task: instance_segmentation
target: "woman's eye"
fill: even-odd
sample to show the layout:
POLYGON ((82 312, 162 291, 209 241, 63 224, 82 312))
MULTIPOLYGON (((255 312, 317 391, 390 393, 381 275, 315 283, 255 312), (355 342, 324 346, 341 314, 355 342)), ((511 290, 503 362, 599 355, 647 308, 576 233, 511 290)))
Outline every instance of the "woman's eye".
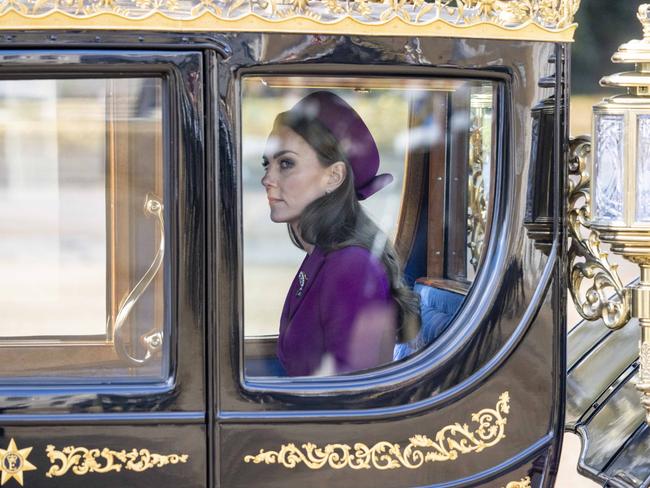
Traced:
POLYGON ((265 170, 267 170, 269 165, 269 162, 267 160, 263 160, 261 164, 262 168, 265 170))
POLYGON ((287 169, 293 166, 294 164, 292 160, 286 159, 281 159, 279 163, 281 169, 287 169))

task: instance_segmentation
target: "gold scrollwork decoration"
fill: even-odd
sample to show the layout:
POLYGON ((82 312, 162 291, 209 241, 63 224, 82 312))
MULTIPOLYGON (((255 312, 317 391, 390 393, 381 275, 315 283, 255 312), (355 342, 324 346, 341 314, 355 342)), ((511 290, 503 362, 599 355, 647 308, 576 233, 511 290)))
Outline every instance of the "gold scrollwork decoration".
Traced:
POLYGON ((468 186, 467 244, 469 252, 469 261, 475 271, 477 271, 484 244, 487 221, 487 206, 483 171, 484 165, 484 152, 483 125, 484 119, 491 111, 492 97, 490 93, 489 97, 477 97, 478 104, 473 102, 471 108, 472 120, 469 133, 468 186))
POLYGON ((499 443, 505 436, 506 417, 510 410, 508 391, 500 395, 495 408, 485 408, 471 415, 471 420, 476 424, 472 430, 467 424, 455 423, 440 429, 433 438, 419 434, 410 438, 409 443, 405 446, 387 441, 381 441, 371 446, 357 441, 354 445, 344 444, 330 444, 320 447, 313 443, 306 443, 299 447, 292 443, 282 445, 278 451, 267 451, 262 448, 258 454, 244 456, 244 462, 258 464, 277 464, 291 470, 302 464, 313 470, 329 467, 335 469, 349 468, 354 470, 374 468, 380 470, 403 468, 416 469, 426 463, 456 460, 462 454, 482 451, 499 443))
POLYGON ((606 253, 601 251, 599 238, 590 226, 590 199, 589 188, 590 176, 586 168, 591 149, 591 142, 589 136, 581 136, 571 139, 569 147, 569 180, 568 214, 570 246, 568 250, 570 278, 569 289, 577 309, 583 318, 591 321, 602 319, 606 326, 615 330, 626 324, 630 316, 630 302, 628 294, 617 272, 617 265, 609 263, 606 253))
POLYGON ((107 448, 99 449, 90 449, 83 447, 68 446, 58 451, 54 445, 47 445, 46 452, 52 465, 46 474, 49 478, 62 476, 71 471, 76 475, 84 475, 88 473, 107 473, 112 471, 119 472, 123 469, 137 472, 141 472, 155 467, 159 468, 169 464, 186 463, 189 457, 187 454, 177 454, 163 455, 151 452, 147 449, 137 449, 116 451, 107 448))
POLYGON ((508 483, 505 487, 506 488, 531 488, 531 477, 527 476, 518 481, 513 481, 508 483))
POLYGON ((301 32, 323 33, 323 29, 314 29, 318 25, 331 28, 330 33, 385 35, 398 28, 400 35, 455 35, 463 37, 525 38, 543 40, 571 40, 575 29, 574 17, 580 5, 580 0, 305 0, 0 0, 0 18, 7 17, 3 24, 6 28, 26 28, 25 19, 31 20, 33 27, 52 28, 72 27, 75 23, 92 28, 152 28, 178 30, 231 30, 301 32), (314 25, 306 25, 305 21, 313 21, 314 25))

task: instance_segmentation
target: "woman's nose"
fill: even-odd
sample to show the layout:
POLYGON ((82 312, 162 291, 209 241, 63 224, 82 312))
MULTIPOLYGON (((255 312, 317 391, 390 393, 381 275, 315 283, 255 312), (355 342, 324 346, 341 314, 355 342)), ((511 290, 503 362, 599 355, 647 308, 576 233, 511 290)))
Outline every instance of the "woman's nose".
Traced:
POLYGON ((263 176, 261 180, 261 184, 266 188, 268 188, 276 185, 275 179, 272 175, 272 174, 271 170, 267 170, 264 176, 263 176))

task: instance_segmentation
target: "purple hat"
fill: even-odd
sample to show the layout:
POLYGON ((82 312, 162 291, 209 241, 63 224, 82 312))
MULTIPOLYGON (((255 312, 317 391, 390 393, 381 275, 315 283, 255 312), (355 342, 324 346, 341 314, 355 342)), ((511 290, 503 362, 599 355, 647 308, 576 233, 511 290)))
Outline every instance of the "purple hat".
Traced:
POLYGON ((353 171, 356 194, 359 200, 364 200, 380 190, 392 182, 393 178, 391 174, 376 175, 379 165, 379 152, 375 141, 368 128, 357 112, 340 97, 330 91, 320 91, 309 94, 299 101, 289 112, 299 114, 310 119, 317 119, 325 128, 329 130, 338 142, 340 147, 353 171))

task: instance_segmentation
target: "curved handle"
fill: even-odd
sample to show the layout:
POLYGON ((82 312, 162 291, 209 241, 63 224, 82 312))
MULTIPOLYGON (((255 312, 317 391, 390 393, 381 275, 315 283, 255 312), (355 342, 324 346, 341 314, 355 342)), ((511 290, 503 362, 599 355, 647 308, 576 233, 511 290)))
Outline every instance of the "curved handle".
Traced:
POLYGON ((157 217, 159 235, 159 243, 158 250, 149 268, 140 280, 130 292, 121 305, 115 321, 114 338, 115 348, 120 358, 134 366, 142 366, 150 360, 155 352, 163 346, 163 334, 162 329, 155 326, 147 332, 140 336, 140 342, 147 348, 144 356, 140 358, 133 357, 126 349, 124 339, 125 331, 124 326, 130 313, 140 298, 154 279, 162 265, 165 245, 164 236, 163 206, 160 200, 155 195, 148 193, 145 198, 144 211, 145 215, 157 217))

